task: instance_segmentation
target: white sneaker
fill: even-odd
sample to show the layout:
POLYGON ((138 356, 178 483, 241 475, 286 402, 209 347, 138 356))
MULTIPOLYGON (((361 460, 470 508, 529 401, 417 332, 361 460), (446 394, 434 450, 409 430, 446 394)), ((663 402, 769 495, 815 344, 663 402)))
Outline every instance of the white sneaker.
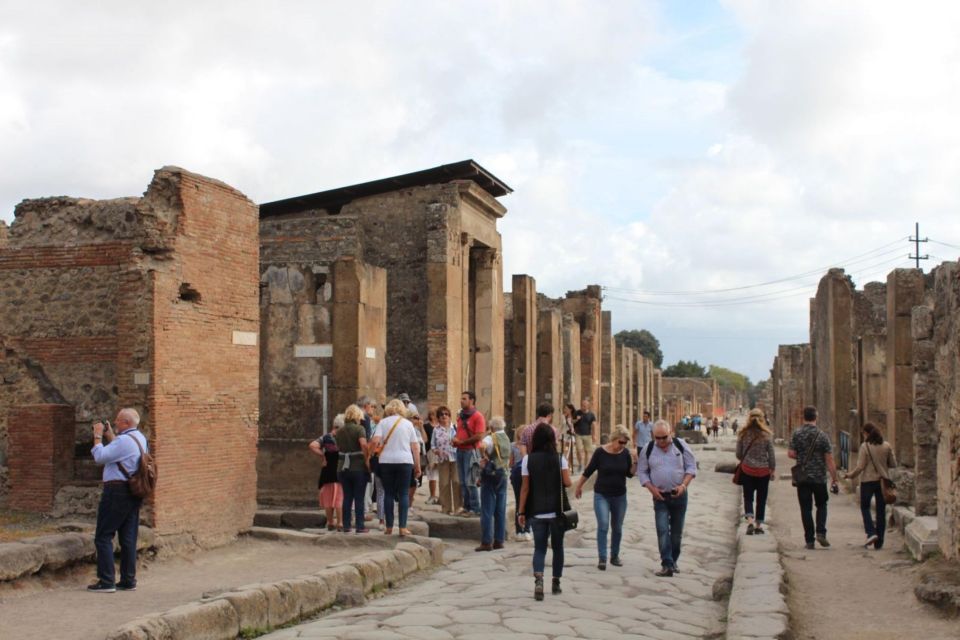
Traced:
POLYGON ((866 548, 873 544, 879 539, 878 535, 874 534, 867 537, 865 541, 863 546, 866 548))

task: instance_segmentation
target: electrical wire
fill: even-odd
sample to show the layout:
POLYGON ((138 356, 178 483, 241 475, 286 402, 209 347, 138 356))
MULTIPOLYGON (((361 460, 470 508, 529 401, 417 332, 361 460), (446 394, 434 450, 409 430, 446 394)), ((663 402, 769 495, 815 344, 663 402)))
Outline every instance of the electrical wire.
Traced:
POLYGON ((862 261, 871 260, 882 255, 894 253, 900 249, 884 250, 907 240, 909 236, 904 236, 884 245, 863 253, 854 256, 844 261, 791 276, 764 282, 721 289, 665 291, 634 289, 603 286, 604 290, 627 294, 631 293, 645 295, 698 295, 736 291, 773 285, 800 279, 819 274, 831 268, 854 264, 862 261))
POLYGON ((930 242, 947 247, 955 249, 960 250, 960 246, 932 239, 928 239, 930 242))

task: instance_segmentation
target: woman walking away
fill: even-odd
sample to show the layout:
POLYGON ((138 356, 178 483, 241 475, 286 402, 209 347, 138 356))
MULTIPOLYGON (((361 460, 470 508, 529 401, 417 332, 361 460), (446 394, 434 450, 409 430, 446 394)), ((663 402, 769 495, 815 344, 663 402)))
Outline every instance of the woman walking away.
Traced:
POLYGON ((522 483, 522 472, 521 438, 523 427, 519 426, 514 429, 514 440, 511 446, 511 450, 509 463, 510 469, 510 481, 514 491, 515 503, 515 527, 516 531, 515 540, 520 541, 528 541, 532 540, 532 534, 529 521, 522 527, 519 520, 521 509, 520 495, 522 483))
POLYGON ((746 426, 739 430, 737 437, 736 458, 741 461, 741 471, 745 516, 748 523, 746 535, 765 534, 763 527, 769 482, 775 478, 776 463, 772 432, 766 424, 762 410, 752 409, 749 413, 746 426), (756 495, 756 510, 754 510, 754 495, 756 495))
POLYGON ((456 448, 451 444, 457 430, 452 424, 451 410, 445 406, 439 406, 437 412, 438 426, 433 430, 431 450, 435 453, 439 487, 439 503, 444 514, 453 514, 460 510, 462 503, 462 499, 456 467, 456 448))
POLYGON ((505 424, 503 417, 492 417, 489 423, 492 433, 486 436, 481 442, 482 465, 480 477, 481 495, 481 545, 475 551, 488 551, 503 548, 506 535, 506 526, 507 468, 510 457, 510 440, 504 432, 505 424))
POLYGON ((622 527, 627 505, 626 479, 634 476, 637 463, 636 450, 630 446, 629 432, 623 425, 617 425, 611 433, 609 442, 595 450, 576 487, 575 495, 577 499, 581 498, 584 484, 593 473, 597 471, 597 479, 594 486, 594 509, 597 521, 597 545, 599 557, 598 570, 605 570, 607 561, 607 533, 611 531, 610 552, 610 562, 613 566, 622 567, 620 556, 620 545, 622 537, 622 527))
POLYGON ((519 523, 524 526, 527 519, 531 520, 534 537, 533 570, 535 579, 534 598, 539 601, 544 599, 543 577, 548 539, 552 550, 552 568, 553 572, 552 593, 557 595, 562 592, 560 583, 564 561, 563 537, 565 532, 557 517, 563 506, 561 486, 569 487, 571 483, 569 466, 565 458, 558 454, 554 429, 548 423, 542 423, 536 427, 532 438, 531 452, 523 458, 521 470, 522 478, 519 523))
POLYGON ((883 547, 886 519, 886 505, 882 490, 881 479, 890 480, 889 470, 898 466, 890 443, 885 442, 881 431, 870 421, 863 426, 863 441, 859 450, 857 467, 846 476, 851 480, 862 474, 863 478, 860 485, 860 504, 866 537, 863 547, 868 548, 872 545, 878 550, 883 547), (876 521, 872 519, 870 505, 875 497, 876 521))
POLYGON ((309 448, 312 453, 321 457, 322 462, 321 471, 318 481, 318 500, 320 508, 325 511, 327 531, 342 530, 343 491, 338 479, 338 466, 339 454, 335 436, 339 429, 344 426, 344 414, 339 414, 334 419, 332 432, 324 435, 309 444, 309 448))
POLYGON ((344 533, 351 530, 351 516, 355 514, 356 533, 360 534, 368 532, 365 525, 365 493, 369 475, 369 462, 367 456, 367 448, 366 431, 361 424, 364 417, 362 409, 357 405, 349 405, 344 414, 344 426, 336 430, 335 437, 338 450, 338 478, 343 490, 342 521, 344 533))
POLYGON ((398 399, 394 399, 386 405, 384 419, 378 424, 371 442, 374 451, 379 450, 379 466, 384 495, 384 505, 385 535, 393 534, 394 514, 394 503, 398 503, 400 536, 411 535, 406 527, 409 505, 409 490, 411 477, 419 477, 421 473, 420 460, 420 443, 417 432, 412 423, 403 417, 406 412, 403 402, 398 399))

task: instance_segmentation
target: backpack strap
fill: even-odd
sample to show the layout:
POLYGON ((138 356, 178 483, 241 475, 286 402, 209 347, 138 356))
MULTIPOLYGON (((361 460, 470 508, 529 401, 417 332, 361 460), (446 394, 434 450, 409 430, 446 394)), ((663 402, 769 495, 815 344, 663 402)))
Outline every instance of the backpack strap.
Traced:
MULTIPOLYGON (((681 442, 677 438, 673 438, 672 442, 675 448, 679 451, 681 455, 685 452, 685 448, 681 442)), ((645 457, 649 460, 654 445, 654 441, 650 441, 646 446, 645 451, 645 457)))
MULTIPOLYGON (((132 474, 127 471, 122 464, 122 461, 118 460, 117 462, 117 466, 122 475, 129 481, 136 472, 136 471, 132 474)), ((142 458, 144 451, 143 447, 130 431, 119 434, 120 436, 126 435, 130 437, 134 441, 137 446, 140 453, 141 458, 142 458)), ((139 459, 138 462, 139 465, 139 459)))

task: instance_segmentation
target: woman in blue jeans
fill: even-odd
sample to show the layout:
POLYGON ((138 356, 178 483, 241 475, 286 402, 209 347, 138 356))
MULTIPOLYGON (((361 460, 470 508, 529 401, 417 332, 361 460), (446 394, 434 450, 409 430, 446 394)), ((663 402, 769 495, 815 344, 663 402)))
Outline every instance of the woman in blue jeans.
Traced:
POLYGON ((403 417, 407 410, 400 400, 393 399, 385 408, 385 417, 378 424, 371 441, 371 446, 374 451, 380 449, 379 458, 379 472, 384 490, 384 503, 385 535, 393 534, 394 516, 394 502, 398 503, 399 519, 399 532, 401 536, 410 535, 410 531, 406 528, 409 505, 409 487, 412 479, 421 476, 420 457, 420 439, 412 423, 403 417))
POLYGON ((890 470, 898 465, 890 443, 885 442, 881 431, 870 421, 863 426, 863 441, 859 450, 857 467, 845 477, 852 479, 862 474, 863 476, 860 486, 860 505, 866 538, 863 546, 868 549, 871 545, 878 550, 883 547, 886 521, 886 505, 882 490, 881 479, 890 480, 890 470), (875 522, 871 513, 871 504, 875 500, 876 518, 875 522))
POLYGON ((506 535, 507 470, 510 455, 510 441, 504 432, 505 424, 503 417, 492 417, 489 423, 492 433, 482 440, 480 449, 483 460, 480 477, 481 497, 481 545, 475 551, 489 551, 503 548, 506 535))
POLYGON ((610 550, 610 564, 619 567, 623 565, 620 555, 620 546, 622 535, 622 527, 627 504, 626 495, 626 479, 634 476, 637 462, 635 449, 630 446, 630 433, 621 425, 617 425, 612 431, 608 443, 595 450, 576 487, 575 495, 577 499, 581 498, 584 484, 593 473, 597 471, 597 477, 594 487, 594 508, 597 521, 597 544, 599 557, 598 570, 605 570, 607 562, 607 535, 611 531, 610 550))
POLYGON ((519 520, 521 527, 528 521, 532 524, 534 539, 533 568, 535 580, 534 598, 539 601, 544 600, 543 578, 548 540, 552 549, 553 595, 562 593, 560 584, 564 561, 563 539, 565 531, 556 518, 563 508, 561 485, 568 488, 571 484, 569 466, 566 460, 557 452, 555 430, 547 423, 541 423, 536 428, 532 437, 530 453, 523 458, 521 469, 522 478, 519 520))

